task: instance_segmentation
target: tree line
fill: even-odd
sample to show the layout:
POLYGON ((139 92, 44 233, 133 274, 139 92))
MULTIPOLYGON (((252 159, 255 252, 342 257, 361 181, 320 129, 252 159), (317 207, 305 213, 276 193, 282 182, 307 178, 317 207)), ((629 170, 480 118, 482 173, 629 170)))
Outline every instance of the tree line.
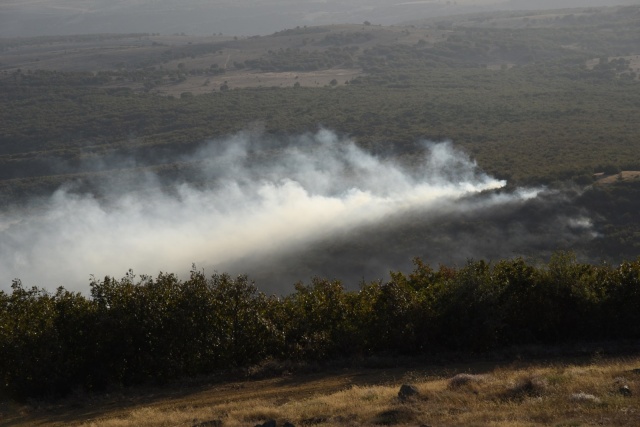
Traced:
POLYGON ((185 281, 170 273, 137 277, 130 271, 120 280, 110 277, 91 280, 89 296, 61 288, 52 293, 38 287, 27 289, 16 279, 10 292, 0 291, 0 395, 16 398, 62 396, 74 390, 100 391, 108 387, 162 382, 252 365, 268 359, 303 361, 323 361, 384 353, 415 355, 426 355, 446 351, 482 352, 507 346, 640 338, 640 259, 615 266, 578 263, 572 253, 555 253, 547 264, 536 266, 521 258, 493 262, 471 261, 459 268, 444 266, 434 268, 417 258, 412 273, 391 272, 389 280, 361 283, 358 290, 347 290, 340 281, 315 278, 308 284, 297 283, 287 296, 267 296, 245 275, 214 274, 209 277, 194 267, 185 281))

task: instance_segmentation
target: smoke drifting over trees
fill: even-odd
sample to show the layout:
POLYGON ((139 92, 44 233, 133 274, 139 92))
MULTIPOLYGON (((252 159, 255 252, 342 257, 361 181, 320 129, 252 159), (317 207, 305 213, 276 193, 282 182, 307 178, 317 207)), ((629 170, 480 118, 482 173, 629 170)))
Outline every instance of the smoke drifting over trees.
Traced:
POLYGON ((21 211, 5 212, 0 227, 0 270, 3 290, 17 277, 29 286, 86 290, 90 276, 118 275, 132 268, 136 273, 154 274, 159 271, 186 272, 193 263, 206 270, 249 274, 264 291, 288 292, 294 282, 316 276, 333 276, 354 287, 359 280, 384 278, 389 270, 407 268, 413 256, 424 256, 429 263, 462 263, 469 258, 509 257, 515 255, 538 256, 594 237, 587 214, 569 204, 567 196, 538 189, 503 189, 507 183, 484 174, 474 162, 447 142, 424 142, 424 156, 417 167, 406 167, 389 158, 382 158, 362 150, 351 141, 324 129, 316 133, 287 138, 277 138, 248 132, 205 144, 183 160, 197 165, 194 180, 169 182, 147 172, 142 191, 124 192, 105 181, 95 194, 78 191, 71 185, 21 211))

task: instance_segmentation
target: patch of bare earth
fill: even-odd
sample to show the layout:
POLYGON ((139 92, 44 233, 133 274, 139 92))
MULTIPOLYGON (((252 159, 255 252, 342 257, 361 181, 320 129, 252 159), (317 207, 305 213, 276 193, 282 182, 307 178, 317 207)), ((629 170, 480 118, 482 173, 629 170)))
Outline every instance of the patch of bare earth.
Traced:
POLYGON ((596 174, 597 178, 596 184, 612 184, 618 182, 636 182, 640 181, 640 171, 623 171, 619 173, 611 175, 596 174))

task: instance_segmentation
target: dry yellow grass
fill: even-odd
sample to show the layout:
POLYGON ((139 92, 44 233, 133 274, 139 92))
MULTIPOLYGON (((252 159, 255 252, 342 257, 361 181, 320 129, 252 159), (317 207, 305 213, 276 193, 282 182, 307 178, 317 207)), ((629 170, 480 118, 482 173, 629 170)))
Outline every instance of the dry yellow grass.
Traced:
POLYGON ((481 426, 510 427, 543 425, 576 426, 606 425, 617 426, 640 426, 640 357, 591 362, 587 364, 544 364, 526 367, 500 366, 488 369, 479 365, 470 365, 444 370, 429 368, 409 371, 400 369, 348 371, 338 374, 308 375, 214 385, 193 390, 182 390, 174 396, 162 395, 154 399, 124 398, 120 401, 94 402, 79 409, 72 406, 25 411, 20 415, 5 418, 9 425, 68 425, 116 427, 133 426, 193 426, 218 419, 223 426, 252 426, 273 419, 280 425, 287 421, 294 425, 343 426, 379 425, 481 426), (418 388, 420 396, 405 400, 398 398, 399 386, 409 382, 418 388), (474 369, 483 375, 471 375, 474 369), (631 394, 623 390, 626 385, 631 394))

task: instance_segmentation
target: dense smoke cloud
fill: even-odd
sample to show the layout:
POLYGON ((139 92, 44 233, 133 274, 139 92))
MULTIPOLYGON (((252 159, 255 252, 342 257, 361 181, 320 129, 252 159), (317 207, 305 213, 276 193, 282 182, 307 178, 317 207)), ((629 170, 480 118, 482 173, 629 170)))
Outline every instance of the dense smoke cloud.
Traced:
POLYGON ((315 275, 353 280, 384 278, 389 269, 407 268, 412 256, 428 256, 432 262, 458 262, 467 258, 520 255, 540 244, 551 247, 590 237, 589 219, 579 212, 557 212, 562 196, 537 190, 504 190, 506 183, 481 173, 476 164, 449 143, 425 143, 424 157, 411 168, 363 151, 351 141, 324 129, 316 133, 288 139, 275 139, 245 132, 222 141, 213 141, 181 161, 195 166, 199 184, 167 183, 147 173, 142 191, 126 192, 102 189, 99 196, 74 192, 73 186, 60 189, 43 203, 23 211, 3 214, 0 224, 0 289, 7 289, 14 278, 20 278, 25 285, 86 291, 90 276, 122 275, 131 267, 136 273, 155 274, 160 271, 185 273, 193 263, 210 274, 215 270, 249 274, 264 291, 287 292, 293 283, 315 275))

